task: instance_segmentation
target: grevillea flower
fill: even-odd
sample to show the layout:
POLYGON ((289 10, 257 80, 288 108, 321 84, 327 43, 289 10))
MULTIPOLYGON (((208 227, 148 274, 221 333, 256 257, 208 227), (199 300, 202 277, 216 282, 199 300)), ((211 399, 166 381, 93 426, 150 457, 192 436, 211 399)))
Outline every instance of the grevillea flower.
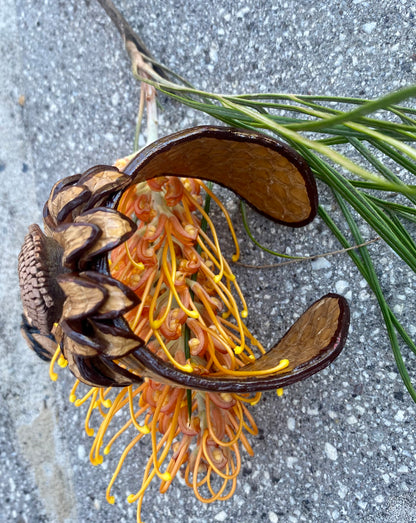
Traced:
POLYGON ((45 235, 36 224, 31 227, 18 260, 24 315, 23 333, 31 347, 44 359, 51 359, 50 374, 55 380, 54 363, 67 364, 77 379, 69 397, 76 406, 88 405, 84 430, 94 438, 89 459, 98 466, 123 434, 129 433, 130 441, 123 451, 105 496, 113 504, 111 489, 127 456, 143 437, 151 438, 152 448, 138 491, 128 497, 128 502, 137 502, 137 521, 141 520, 141 505, 146 488, 155 477, 160 479, 160 492, 165 492, 179 472, 200 501, 225 500, 233 494, 241 466, 240 449, 253 454, 247 435, 257 434, 257 427, 247 407, 258 402, 263 390, 277 389, 310 375, 329 364, 341 352, 348 329, 348 306, 342 297, 330 293, 314 303, 268 353, 244 324, 248 308, 229 263, 223 257, 215 228, 203 205, 203 195, 208 195, 221 209, 236 247, 235 261, 239 255, 238 245, 228 212, 202 179, 213 180, 231 188, 268 216, 287 225, 298 226, 308 223, 316 213, 316 190, 312 175, 302 159, 288 147, 263 136, 218 128, 195 128, 158 141, 130 161, 118 161, 114 167, 96 166, 83 174, 66 178, 54 186, 44 212, 45 235), (99 419, 97 433, 90 426, 91 418, 99 419), (78 398, 80 382, 90 388, 78 398))

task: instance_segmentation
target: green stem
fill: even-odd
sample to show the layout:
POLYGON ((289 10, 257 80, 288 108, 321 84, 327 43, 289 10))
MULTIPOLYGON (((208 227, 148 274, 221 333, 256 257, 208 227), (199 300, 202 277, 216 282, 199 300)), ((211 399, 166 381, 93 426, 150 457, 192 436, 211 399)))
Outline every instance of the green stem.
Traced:
POLYGON ((246 208, 244 202, 240 200, 240 208, 243 224, 246 232, 252 242, 261 249, 266 252, 278 257, 284 258, 295 259, 308 259, 307 257, 301 256, 293 256, 280 253, 269 249, 258 242, 254 237, 249 227, 246 212, 246 208))

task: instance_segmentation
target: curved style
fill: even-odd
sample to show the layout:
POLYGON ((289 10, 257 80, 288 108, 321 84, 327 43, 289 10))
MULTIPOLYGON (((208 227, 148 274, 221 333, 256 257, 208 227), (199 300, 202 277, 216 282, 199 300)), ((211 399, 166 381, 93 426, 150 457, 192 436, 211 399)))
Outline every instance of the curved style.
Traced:
POLYGON ((128 188, 139 182, 163 176, 198 178, 216 182, 232 190, 269 218, 289 226, 298 227, 308 223, 314 218, 317 208, 317 193, 314 178, 303 158, 285 144, 256 133, 211 126, 188 129, 154 142, 138 153, 122 172, 114 166, 96 166, 83 173, 63 179, 54 186, 44 209, 44 235, 37 225, 31 226, 19 256, 19 274, 24 315, 22 331, 29 345, 44 359, 53 357, 53 338, 59 344, 72 372, 79 380, 92 386, 124 386, 142 381, 145 377, 177 386, 208 391, 241 392, 263 391, 282 387, 305 378, 327 366, 341 352, 346 339, 349 323, 349 310, 345 299, 335 294, 328 294, 313 304, 270 351, 241 369, 242 375, 207 375, 185 372, 162 360, 132 331, 123 315, 138 305, 138 297, 128 286, 112 277, 109 267, 109 253, 133 235, 137 228, 137 224, 117 209, 118 202, 128 188), (289 359, 289 365, 281 371, 263 372, 275 368, 282 359, 289 359))

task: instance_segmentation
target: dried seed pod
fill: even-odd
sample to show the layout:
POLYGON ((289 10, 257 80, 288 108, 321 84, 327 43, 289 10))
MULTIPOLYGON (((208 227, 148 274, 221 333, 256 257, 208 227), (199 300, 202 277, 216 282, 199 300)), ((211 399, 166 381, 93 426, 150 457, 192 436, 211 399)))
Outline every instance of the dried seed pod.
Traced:
MULTIPOLYGON (((54 335, 75 376, 91 386, 124 386, 147 378, 181 387, 220 392, 250 392, 279 388, 309 376, 328 365, 342 351, 349 325, 349 310, 345 299, 335 294, 328 294, 313 304, 268 353, 234 371, 211 374, 195 363, 193 373, 189 364, 174 365, 145 344, 132 330, 124 315, 138 304, 137 289, 145 288, 147 279, 154 276, 153 267, 159 262, 151 244, 162 234, 176 234, 185 251, 194 245, 198 234, 194 225, 188 224, 186 230, 173 210, 183 198, 183 187, 167 181, 185 177, 213 181, 230 189, 272 220, 293 227, 305 226, 316 216, 318 198, 314 178, 304 159, 287 145, 260 134, 221 127, 196 127, 169 136, 153 143, 138 153, 122 172, 112 166, 98 165, 81 174, 66 178, 55 185, 44 210, 45 237, 37 225, 32 225, 19 257, 19 273, 23 306, 27 322, 24 331, 29 344, 44 358, 51 355, 51 337, 35 339, 32 330, 37 328, 44 337, 54 335), (149 230, 151 240, 142 238, 139 244, 146 265, 136 263, 138 274, 130 287, 112 276, 108 254, 135 234, 136 224, 117 208, 124 194, 136 184, 156 178, 163 180, 153 191, 165 191, 169 200, 166 207, 169 218, 164 217, 163 227, 149 230)), ((174 321, 166 306, 152 322, 166 334, 175 331, 172 342, 178 339, 177 331, 188 317, 196 318, 199 313, 190 309, 190 296, 180 271, 188 269, 185 261, 177 275, 182 284, 176 289, 174 261, 175 247, 173 242, 163 250, 164 267, 160 280, 179 305, 177 310, 183 321, 177 325, 163 323, 174 321), (172 262, 166 262, 169 251, 172 262)), ((224 347, 219 357, 225 359, 235 357, 226 351, 219 324, 207 331, 218 346, 224 347)), ((219 283, 225 267, 215 277, 207 263, 201 276, 214 288, 219 283)), ((142 199, 146 207, 146 224, 154 218, 147 198, 142 199)), ((207 306, 217 299, 206 296, 207 306)), ((138 309, 143 311, 149 305, 143 302, 138 309)), ((204 342, 205 332, 199 330, 199 336, 204 342)), ((202 262, 198 257, 196 271, 202 262)), ((204 350, 209 346, 205 339, 204 350)))
POLYGON ((45 236, 38 225, 34 224, 30 226, 19 255, 18 264, 19 278, 24 315, 28 324, 39 330, 41 334, 48 335, 51 331, 54 322, 58 321, 61 314, 64 300, 64 295, 59 286, 56 278, 66 270, 62 265, 63 248, 53 239, 45 236))

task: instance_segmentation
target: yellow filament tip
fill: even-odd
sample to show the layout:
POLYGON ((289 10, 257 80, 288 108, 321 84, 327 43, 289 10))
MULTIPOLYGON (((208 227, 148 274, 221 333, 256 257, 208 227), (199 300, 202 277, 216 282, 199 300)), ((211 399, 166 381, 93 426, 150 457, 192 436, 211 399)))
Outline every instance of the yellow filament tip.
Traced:
POLYGON ((233 257, 231 258, 233 262, 234 262, 238 261, 239 257, 239 256, 237 253, 231 256, 233 257))
POLYGON ((110 504, 114 504, 115 502, 115 497, 113 496, 109 496, 106 498, 108 503, 110 504))
POLYGON ((250 361, 255 361, 256 358, 255 357, 253 354, 250 354, 248 357, 250 361))
POLYGON ((91 437, 92 436, 94 435, 94 429, 93 429, 89 427, 87 427, 86 430, 87 435, 91 437))
POLYGON ((136 500, 136 498, 134 494, 130 494, 127 498, 128 503, 134 503, 136 500))
POLYGON ((145 267, 143 263, 141 262, 136 262, 132 257, 126 241, 125 246, 127 255, 129 259, 133 266, 134 266, 140 270, 143 270, 145 267))
POLYGON ((91 460, 92 465, 95 466, 101 465, 103 462, 103 457, 100 455, 98 455, 98 456, 91 460))
POLYGON ((275 368, 275 371, 282 370, 286 368, 289 364, 289 360, 287 359, 282 359, 279 364, 278 367, 275 368))
POLYGON ((76 395, 75 393, 80 382, 78 381, 80 380, 76 380, 70 392, 70 394, 69 399, 71 403, 75 403, 76 399, 76 395))
POLYGON ((248 314, 248 313, 247 309, 245 309, 241 311, 241 317, 243 318, 247 318, 248 314))
POLYGON ((57 362, 58 364, 61 368, 65 368, 68 364, 68 363, 64 356, 61 354, 59 357, 57 362))
POLYGON ((242 348, 244 347, 240 346, 237 345, 234 349, 235 354, 237 355, 242 353, 244 349, 242 348))
POLYGON ((162 473, 160 476, 163 481, 171 481, 172 478, 170 473, 168 472, 164 472, 166 473, 162 473))
POLYGON ((193 372, 193 368, 191 364, 189 362, 184 365, 179 364, 173 357, 170 353, 158 331, 156 330, 154 334, 162 349, 171 363, 177 368, 185 372, 193 372))
POLYGON ((284 389, 282 388, 280 388, 276 390, 276 392, 277 396, 281 397, 283 395, 284 391, 284 389))
POLYGON ((109 445, 107 445, 104 449, 103 451, 105 455, 108 455, 109 454, 111 450, 111 446, 109 445))
POLYGON ((148 425, 147 424, 143 426, 142 425, 142 430, 140 431, 142 434, 146 434, 150 433, 150 429, 148 425))

